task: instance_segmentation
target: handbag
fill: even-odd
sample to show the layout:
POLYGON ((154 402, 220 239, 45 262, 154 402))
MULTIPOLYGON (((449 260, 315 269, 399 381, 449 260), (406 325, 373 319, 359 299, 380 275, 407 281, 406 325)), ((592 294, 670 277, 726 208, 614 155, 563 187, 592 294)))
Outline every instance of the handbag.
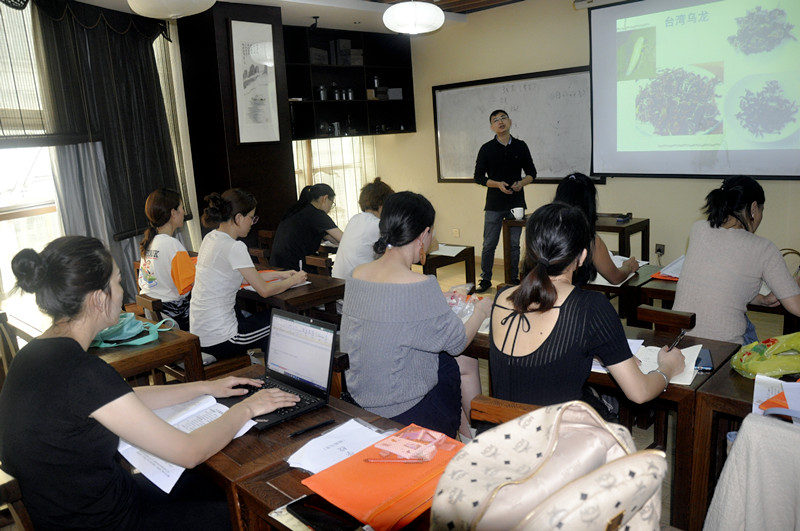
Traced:
POLYGON ((145 322, 140 320, 131 312, 122 312, 116 324, 100 331, 95 337, 89 347, 106 348, 110 347, 142 345, 157 340, 160 331, 168 331, 176 326, 176 322, 170 318, 166 318, 156 323, 145 322), (166 329, 161 327, 167 323, 166 329))
POLYGON ((494 530, 498 529, 553 530, 573 529, 592 530, 616 529, 625 525, 630 530, 660 529, 661 485, 667 466, 664 452, 654 450, 636 451, 628 429, 619 425, 606 423, 589 405, 578 400, 541 408, 493 428, 475 438, 450 461, 436 489, 431 516, 431 529, 494 530))

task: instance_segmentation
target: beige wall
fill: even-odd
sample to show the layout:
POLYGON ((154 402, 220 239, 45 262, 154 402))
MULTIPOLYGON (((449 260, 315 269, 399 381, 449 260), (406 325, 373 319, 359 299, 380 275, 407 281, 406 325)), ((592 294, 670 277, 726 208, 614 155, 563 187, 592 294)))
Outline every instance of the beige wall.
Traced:
MULTIPOLYGON (((377 137, 379 175, 397 190, 411 189, 428 197, 437 209, 436 235, 440 241, 475 246, 478 255, 482 239, 482 210, 486 190, 475 184, 437 183, 431 87, 450 83, 585 65, 589 63, 588 11, 575 11, 570 0, 526 0, 518 3, 469 15, 466 23, 448 23, 435 34, 412 37, 417 133, 377 137), (453 228, 460 229, 460 239, 452 236, 453 228)), ((720 179, 693 179, 613 178, 599 188, 599 212, 633 212, 635 216, 651 218, 651 259, 655 259, 654 243, 666 244, 665 264, 684 253, 690 224, 701 217, 700 209, 707 192, 719 185, 720 179)), ((780 247, 800 248, 800 231, 796 230, 796 205, 800 204, 800 182, 762 181, 767 197, 765 216, 758 233, 772 240, 780 247)), ((532 185, 525 188, 529 211, 550 201, 555 191, 555 185, 532 185)), ((487 116, 486 140, 491 139, 487 116)), ((640 255, 637 238, 633 254, 640 255)), ((495 257, 501 258, 501 247, 495 257)))

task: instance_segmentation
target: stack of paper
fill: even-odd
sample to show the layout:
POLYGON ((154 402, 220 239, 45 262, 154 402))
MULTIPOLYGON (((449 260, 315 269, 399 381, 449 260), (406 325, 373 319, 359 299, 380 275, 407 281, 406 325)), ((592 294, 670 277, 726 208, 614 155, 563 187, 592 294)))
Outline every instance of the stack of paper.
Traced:
MULTIPOLYGON (((695 345, 681 350, 685 359, 685 367, 683 372, 670 380, 670 384, 690 385, 697 373, 695 366, 696 360, 703 345, 695 345)), ((648 347, 641 346, 635 355, 641 362, 640 369, 645 374, 658 369, 658 362, 657 357, 661 347, 652 346, 648 347)))

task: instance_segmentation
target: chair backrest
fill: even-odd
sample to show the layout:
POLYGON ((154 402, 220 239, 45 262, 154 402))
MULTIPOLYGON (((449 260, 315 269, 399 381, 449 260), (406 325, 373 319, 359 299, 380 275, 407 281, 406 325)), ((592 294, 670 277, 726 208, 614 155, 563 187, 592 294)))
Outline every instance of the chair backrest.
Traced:
POLYGON ((269 260, 275 235, 275 231, 271 230, 262 229, 256 231, 256 235, 258 246, 256 247, 251 247, 248 249, 251 256, 255 259, 255 263, 265 266, 269 266, 269 260))
POLYGON ((683 330, 689 330, 695 327, 696 323, 696 313, 671 310, 657 307, 650 305, 640 305, 637 310, 637 316, 640 320, 653 323, 656 330, 671 333, 677 333, 683 330))
POLYGON ((135 303, 144 309, 146 318, 156 321, 161 321, 162 317, 161 313, 163 308, 162 301, 160 300, 144 294, 137 294, 135 303))
POLYGON ((491 397, 485 395, 479 394, 471 402, 470 419, 476 421, 487 422, 493 424, 501 424, 521 416, 524 414, 537 409, 542 406, 509 401, 491 397))
POLYGON ((305 258, 305 262, 307 266, 316 268, 316 270, 319 275, 330 276, 332 275, 332 270, 333 262, 331 258, 325 256, 307 255, 305 258))
POLYGON ((21 492, 17 479, 0 469, 0 505, 7 504, 17 528, 27 531, 33 531, 34 527, 31 519, 23 503, 21 492))
POLYGON ((8 318, 6 312, 0 312, 0 358, 0 389, 2 387, 10 365, 13 358, 19 350, 19 345, 17 339, 17 329, 8 323, 8 318))

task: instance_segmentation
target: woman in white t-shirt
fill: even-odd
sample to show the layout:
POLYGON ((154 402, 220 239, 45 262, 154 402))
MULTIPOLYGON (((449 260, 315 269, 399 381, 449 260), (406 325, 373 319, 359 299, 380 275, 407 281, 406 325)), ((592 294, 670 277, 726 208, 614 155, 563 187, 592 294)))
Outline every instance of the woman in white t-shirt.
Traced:
POLYGON ((140 244, 141 257, 138 281, 140 292, 162 301, 164 314, 174 319, 182 330, 189 330, 190 295, 195 275, 195 266, 181 242, 173 237, 174 232, 183 226, 185 214, 179 193, 171 189, 161 188, 151 193, 146 200, 145 212, 150 224, 140 244))
POLYGON ((346 279, 351 278, 353 270, 359 265, 374 261, 378 256, 374 253, 373 246, 380 236, 379 223, 384 201, 394 193, 390 186, 383 182, 378 176, 373 182, 365 185, 360 191, 359 204, 362 212, 352 217, 348 223, 340 241, 332 271, 332 277, 346 279))
POLYGON ((202 350, 219 359, 245 353, 252 348, 265 348, 270 329, 269 311, 253 314, 246 317, 235 307, 237 291, 245 280, 261 297, 270 297, 306 280, 306 273, 302 271, 268 271, 259 273, 254 266, 246 245, 238 239, 245 237, 258 219, 255 213, 257 201, 251 193, 235 188, 221 194, 213 193, 205 198, 209 205, 204 211, 201 220, 204 227, 213 228, 204 238, 198 254, 195 283, 191 302, 190 331, 199 337, 202 350))

